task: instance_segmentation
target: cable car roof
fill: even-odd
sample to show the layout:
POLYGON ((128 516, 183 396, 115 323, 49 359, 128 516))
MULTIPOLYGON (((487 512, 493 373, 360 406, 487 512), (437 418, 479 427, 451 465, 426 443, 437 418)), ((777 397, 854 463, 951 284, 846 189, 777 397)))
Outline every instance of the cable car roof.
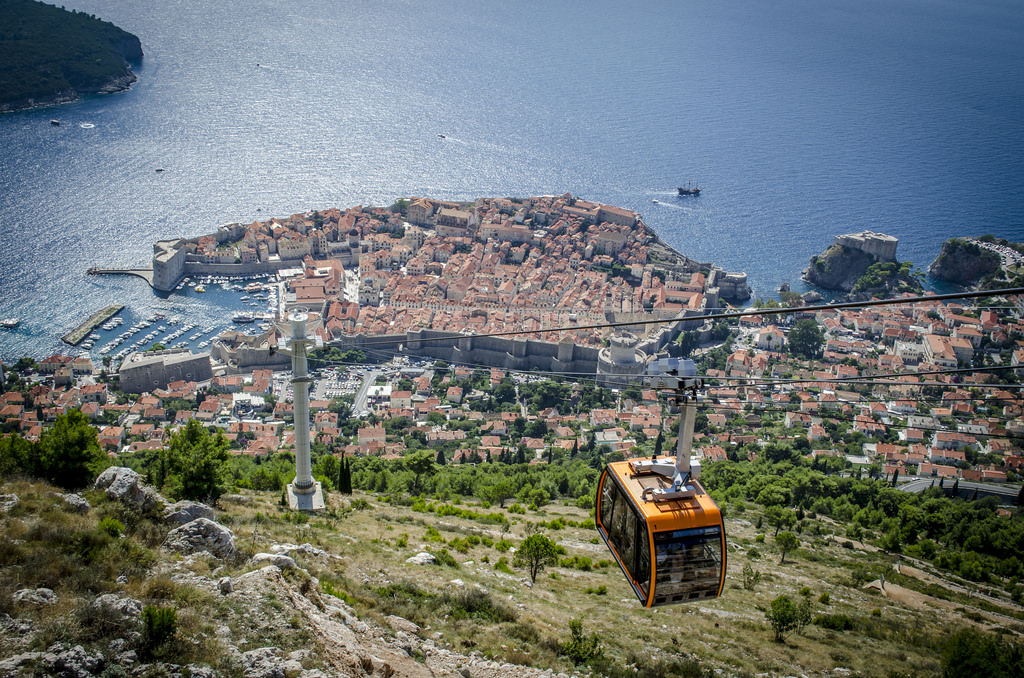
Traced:
POLYGON ((699 490, 695 496, 689 499, 676 499, 664 501, 645 501, 642 497, 644 490, 648 488, 664 488, 672 486, 669 478, 655 474, 634 475, 628 461, 609 463, 606 468, 618 481, 621 487, 626 490, 642 513, 650 529, 655 531, 714 525, 722 523, 721 511, 711 498, 696 481, 690 481, 699 490))

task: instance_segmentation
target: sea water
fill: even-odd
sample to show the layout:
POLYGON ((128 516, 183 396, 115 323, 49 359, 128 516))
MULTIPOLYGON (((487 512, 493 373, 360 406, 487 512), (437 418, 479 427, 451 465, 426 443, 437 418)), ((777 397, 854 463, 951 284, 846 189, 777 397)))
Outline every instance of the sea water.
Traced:
POLYGON ((19 316, 18 330, 0 330, 0 360, 60 351, 60 336, 107 304, 124 303, 129 322, 156 312, 186 317, 200 327, 229 324, 233 311, 250 308, 235 294, 155 293, 135 278, 85 275, 90 266, 147 266, 155 239, 209 233, 222 223, 261 219, 330 206, 385 205, 409 195, 454 199, 566 193, 637 210, 671 245, 692 258, 747 272, 757 296, 771 296, 783 281, 800 290, 799 273, 837 234, 870 229, 899 237, 898 257, 926 268, 948 236, 989 234, 1024 240, 1024 3, 996 0, 810 0, 578 1, 384 1, 274 0, 138 3, 125 0, 63 0, 66 7, 92 13, 139 36, 146 54, 130 92, 0 116, 0 317, 19 316), (704 189, 699 197, 676 197, 675 187, 694 181, 704 189))

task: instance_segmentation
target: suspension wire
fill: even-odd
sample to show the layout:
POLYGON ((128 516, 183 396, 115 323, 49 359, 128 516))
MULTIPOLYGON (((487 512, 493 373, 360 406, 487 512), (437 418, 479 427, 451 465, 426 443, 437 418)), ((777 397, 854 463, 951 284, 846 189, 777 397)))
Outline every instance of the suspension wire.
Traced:
MULTIPOLYGON (((698 321, 802 313, 882 306, 940 302, 949 300, 1003 296, 1018 294, 1024 294, 1024 286, 999 290, 984 290, 891 299, 875 299, 864 301, 853 301, 813 306, 752 309, 716 314, 706 314, 659 319, 614 322, 523 330, 509 330, 497 332, 470 334, 455 334, 445 337, 425 337, 412 340, 422 343, 429 342, 456 341, 463 338, 484 338, 601 329, 667 324, 683 321, 698 321)), ((400 339, 368 339, 364 345, 386 346, 410 343, 407 336, 400 339)))

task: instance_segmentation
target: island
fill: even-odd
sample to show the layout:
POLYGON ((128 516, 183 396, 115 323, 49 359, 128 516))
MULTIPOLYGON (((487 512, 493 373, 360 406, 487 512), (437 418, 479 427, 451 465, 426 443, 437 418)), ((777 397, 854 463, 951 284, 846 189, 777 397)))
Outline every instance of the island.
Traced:
MULTIPOLYGON (((334 208, 249 223, 229 223, 204 236, 157 241, 149 280, 157 291, 170 292, 181 286, 185 277, 212 279, 275 274, 280 281, 277 310, 280 316, 296 311, 308 312, 318 321, 324 342, 342 350, 403 350, 416 355, 508 367, 609 374, 639 369, 646 357, 669 348, 682 331, 712 332, 711 323, 690 319, 751 297, 745 273, 729 273, 710 263, 693 261, 664 243, 636 212, 564 194, 526 198, 482 198, 467 203, 412 197, 398 200, 389 207, 334 208), (610 322, 629 323, 628 332, 593 328, 610 322), (481 338, 474 335, 514 332, 533 333, 481 338), (674 322, 643 324, 669 318, 674 322)), ((213 344, 213 359, 233 371, 277 364, 286 358, 275 352, 274 328, 263 335, 222 336, 213 344)))
POLYGON ((3 0, 0 4, 0 113, 74 101, 84 94, 117 92, 128 89, 137 79, 128 64, 143 59, 140 39, 110 23, 84 12, 70 11, 33 0, 3 0))

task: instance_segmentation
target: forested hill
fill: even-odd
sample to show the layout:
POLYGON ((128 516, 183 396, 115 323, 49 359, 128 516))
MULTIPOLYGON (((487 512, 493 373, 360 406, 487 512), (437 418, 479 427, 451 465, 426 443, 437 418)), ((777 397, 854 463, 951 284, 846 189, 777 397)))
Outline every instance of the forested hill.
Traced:
POLYGON ((129 69, 128 62, 141 60, 143 54, 139 38, 93 15, 64 9, 32 0, 0 0, 0 111, 10 111, 77 99, 82 94, 125 90, 137 79, 129 69))

